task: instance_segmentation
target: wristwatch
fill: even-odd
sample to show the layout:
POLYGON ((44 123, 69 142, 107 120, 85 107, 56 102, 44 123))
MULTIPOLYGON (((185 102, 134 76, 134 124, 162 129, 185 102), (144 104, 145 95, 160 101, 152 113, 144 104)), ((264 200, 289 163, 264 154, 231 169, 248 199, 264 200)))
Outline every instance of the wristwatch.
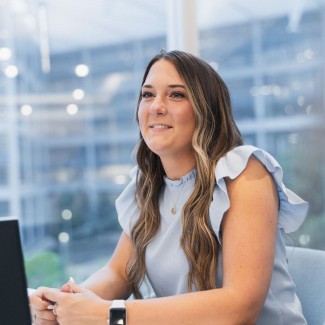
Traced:
POLYGON ((124 300, 113 300, 112 304, 109 310, 109 319, 107 323, 110 325, 126 325, 126 309, 124 300))

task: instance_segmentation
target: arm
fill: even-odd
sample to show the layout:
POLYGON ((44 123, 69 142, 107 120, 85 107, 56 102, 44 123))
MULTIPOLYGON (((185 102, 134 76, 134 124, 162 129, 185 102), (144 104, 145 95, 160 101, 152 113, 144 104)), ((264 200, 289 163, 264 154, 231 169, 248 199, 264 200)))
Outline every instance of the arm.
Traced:
POLYGON ((85 291, 85 296, 83 301, 81 296, 74 301, 75 305, 79 301, 81 308, 72 308, 76 311, 87 313, 95 312, 99 318, 106 318, 108 306, 111 303, 102 299, 110 300, 115 299, 126 299, 129 295, 129 291, 125 273, 125 268, 131 252, 131 242, 129 238, 126 234, 122 233, 120 239, 112 257, 106 265, 91 276, 79 286, 73 283, 66 284, 61 289, 62 293, 57 289, 50 289, 43 287, 38 288, 29 298, 30 302, 31 312, 33 316, 35 324, 39 324, 42 321, 47 324, 57 324, 56 317, 51 310, 47 309, 49 305, 53 305, 56 301, 57 297, 69 297, 64 293, 69 293, 71 288, 74 292, 79 293, 83 288, 90 290, 89 292, 85 291), (46 293, 50 290, 57 294, 50 298, 46 297, 46 293))
MULTIPOLYGON (((239 177, 234 180, 227 180, 227 185, 230 202, 230 207, 224 217, 222 225, 223 239, 222 243, 223 263, 223 281, 222 288, 199 292, 189 293, 177 296, 144 300, 132 300, 126 302, 127 316, 127 325, 163 325, 197 324, 246 325, 255 324, 268 292, 273 268, 275 240, 276 238, 278 207, 278 198, 273 179, 258 160, 254 157, 249 160, 247 167, 239 177)), ((48 291, 45 295, 49 300, 59 302, 57 310, 62 320, 62 324, 89 324, 85 318, 85 307, 87 310, 86 315, 92 314, 92 324, 104 324, 110 301, 100 301, 90 296, 85 300, 82 295, 58 293, 54 291, 48 291), (77 299, 81 299, 78 309, 77 304, 71 303, 77 299)), ((101 291, 97 276, 84 284, 96 292, 101 291)), ((113 261, 113 268, 122 279, 125 275, 121 267, 115 267, 113 261)), ((110 289, 110 277, 102 281, 106 291, 110 289)), ((130 239, 126 236, 120 247, 124 247, 124 243, 128 243, 125 248, 130 248, 130 239)), ((125 286, 121 285, 122 290, 113 291, 122 295, 125 286)))
POLYGON ((105 266, 100 269, 83 282, 80 286, 86 288, 90 290, 102 298, 107 300, 120 299, 126 299, 130 294, 128 283, 125 272, 126 267, 131 254, 131 241, 129 237, 123 232, 120 238, 116 248, 111 258, 105 266))
POLYGON ((223 288, 206 291, 144 301, 131 301, 127 302, 128 325, 163 324, 220 324, 224 325, 231 324, 254 324, 263 306, 269 288, 273 267, 275 242, 277 228, 278 198, 273 179, 256 157, 251 157, 247 167, 239 177, 234 180, 227 180, 227 186, 231 206, 224 217, 222 225, 223 240, 222 244, 223 258, 223 288))

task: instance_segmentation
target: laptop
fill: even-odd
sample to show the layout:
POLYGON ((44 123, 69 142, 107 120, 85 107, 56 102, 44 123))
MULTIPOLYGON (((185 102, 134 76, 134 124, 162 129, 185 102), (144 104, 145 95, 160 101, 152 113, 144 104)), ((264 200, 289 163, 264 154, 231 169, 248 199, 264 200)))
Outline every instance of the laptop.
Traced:
POLYGON ((32 325, 31 321, 27 291, 27 284, 24 265, 23 256, 20 237, 18 219, 11 217, 0 217, 0 325, 32 325))

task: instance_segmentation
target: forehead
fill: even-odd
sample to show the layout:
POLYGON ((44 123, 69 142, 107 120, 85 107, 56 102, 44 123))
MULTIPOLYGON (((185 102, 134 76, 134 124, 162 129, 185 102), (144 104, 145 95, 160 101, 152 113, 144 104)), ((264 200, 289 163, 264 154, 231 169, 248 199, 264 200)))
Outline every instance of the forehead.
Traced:
POLYGON ((183 85, 184 83, 174 64, 173 63, 169 61, 164 59, 160 59, 152 65, 146 78, 145 83, 149 83, 155 81, 160 81, 177 82, 181 82, 183 85))

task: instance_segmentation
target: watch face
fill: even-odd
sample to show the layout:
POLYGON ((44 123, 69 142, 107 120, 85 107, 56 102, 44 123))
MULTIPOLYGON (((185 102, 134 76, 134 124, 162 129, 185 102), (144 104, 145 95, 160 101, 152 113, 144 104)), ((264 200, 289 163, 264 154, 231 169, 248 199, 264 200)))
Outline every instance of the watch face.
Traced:
POLYGON ((110 319, 109 324, 112 325, 126 325, 126 312, 125 308, 111 308, 110 311, 110 319))

